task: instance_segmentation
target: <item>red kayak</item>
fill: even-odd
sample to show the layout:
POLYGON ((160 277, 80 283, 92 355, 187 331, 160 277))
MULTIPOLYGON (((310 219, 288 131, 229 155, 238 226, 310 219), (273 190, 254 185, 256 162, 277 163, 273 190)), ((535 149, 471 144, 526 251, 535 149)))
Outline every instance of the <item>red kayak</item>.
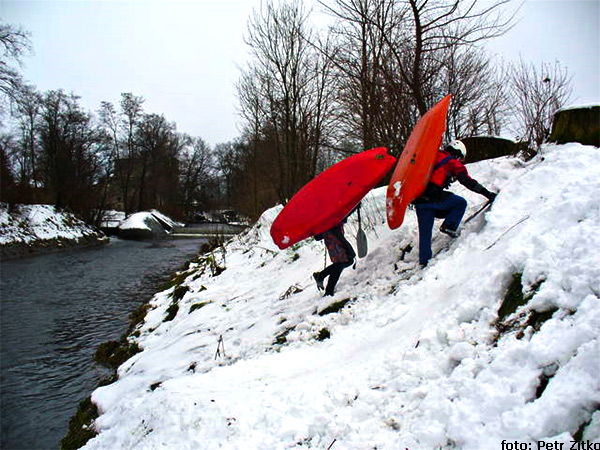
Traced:
POLYGON ((388 154, 386 148, 379 147, 350 156, 332 166, 317 176, 296 193, 279 214, 271 226, 270 232, 274 242, 280 249, 284 249, 302 240, 325 231, 342 221, 391 169, 396 162, 396 158, 388 154))
POLYGON ((407 205, 422 194, 429 180, 437 151, 441 145, 446 125, 446 118, 451 96, 448 95, 428 111, 417 123, 410 136, 400 157, 387 189, 386 198, 387 221, 390 229, 397 229, 403 222, 407 205))

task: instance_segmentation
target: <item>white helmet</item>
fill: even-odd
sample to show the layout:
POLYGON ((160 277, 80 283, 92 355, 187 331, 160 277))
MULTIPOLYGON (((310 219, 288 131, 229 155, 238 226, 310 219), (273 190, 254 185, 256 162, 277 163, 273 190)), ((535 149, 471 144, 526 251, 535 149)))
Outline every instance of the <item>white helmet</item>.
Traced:
POLYGON ((447 145, 446 150, 452 153, 460 154, 462 159, 466 159, 467 152, 466 148, 463 142, 459 140, 454 140, 447 145))

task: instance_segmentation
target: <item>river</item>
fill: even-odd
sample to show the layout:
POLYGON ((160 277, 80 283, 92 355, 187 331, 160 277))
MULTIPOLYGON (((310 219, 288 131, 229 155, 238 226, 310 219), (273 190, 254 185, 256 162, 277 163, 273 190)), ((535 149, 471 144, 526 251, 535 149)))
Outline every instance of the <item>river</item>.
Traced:
POLYGON ((0 446, 3 450, 30 449, 58 449, 68 427, 68 422, 76 410, 79 402, 89 395, 109 372, 93 362, 92 357, 98 345, 109 340, 118 340, 127 329, 129 313, 151 298, 168 276, 196 255, 203 240, 195 239, 166 240, 155 243, 113 239, 109 244, 99 247, 74 250, 17 260, 3 261, 0 266, 0 412, 1 434, 0 446))

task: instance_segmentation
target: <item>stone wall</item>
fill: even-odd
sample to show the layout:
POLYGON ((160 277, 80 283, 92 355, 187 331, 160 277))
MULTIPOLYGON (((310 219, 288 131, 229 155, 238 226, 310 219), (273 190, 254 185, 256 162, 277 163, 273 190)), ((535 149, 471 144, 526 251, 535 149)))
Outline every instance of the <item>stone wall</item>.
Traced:
POLYGON ((588 107, 570 108, 557 111, 554 116, 552 129, 549 141, 561 144, 572 142, 578 142, 585 145, 592 145, 600 148, 600 106, 590 106, 588 107))
POLYGON ((467 155, 465 163, 471 163, 483 160, 496 158, 501 156, 514 155, 520 150, 520 144, 508 139, 490 136, 480 136, 478 137, 474 137, 462 138, 461 140, 465 145, 467 149, 467 155))

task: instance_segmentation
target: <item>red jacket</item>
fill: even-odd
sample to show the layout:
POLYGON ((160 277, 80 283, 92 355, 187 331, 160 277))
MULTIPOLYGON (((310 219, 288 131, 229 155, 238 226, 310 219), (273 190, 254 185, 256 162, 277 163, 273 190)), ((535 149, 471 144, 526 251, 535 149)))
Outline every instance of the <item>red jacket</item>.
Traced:
POLYGON ((441 202, 448 194, 443 190, 449 187, 451 183, 457 180, 467 188, 472 191, 488 197, 491 193, 477 182, 477 181, 470 177, 466 168, 462 162, 456 157, 444 150, 441 150, 437 153, 434 165, 434 169, 432 173, 428 184, 423 194, 413 201, 414 204, 431 203, 441 202))
POLYGON ((451 156, 448 152, 442 150, 437 153, 434 167, 447 158, 449 158, 446 162, 432 172, 430 182, 442 188, 447 188, 451 183, 453 181, 458 178, 459 174, 463 173, 469 178, 468 172, 465 166, 459 159, 451 156))

